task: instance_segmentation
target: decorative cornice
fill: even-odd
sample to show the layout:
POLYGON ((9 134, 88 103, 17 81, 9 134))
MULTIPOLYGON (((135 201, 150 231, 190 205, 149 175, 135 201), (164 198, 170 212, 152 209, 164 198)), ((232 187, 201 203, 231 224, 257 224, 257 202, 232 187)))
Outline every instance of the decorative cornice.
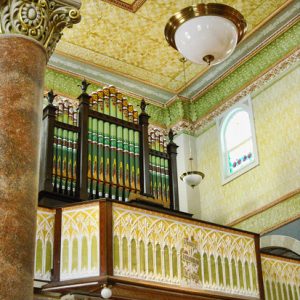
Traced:
MULTIPOLYGON (((195 101, 190 101, 181 96, 176 96, 172 104, 159 107, 154 101, 149 101, 152 97, 144 97, 146 101, 153 104, 148 107, 151 118, 150 123, 163 127, 172 127, 178 132, 185 132, 198 135, 210 125, 216 116, 241 99, 244 95, 258 91, 262 87, 270 83, 272 79, 283 73, 291 67, 296 64, 300 57, 300 54, 297 45, 299 38, 299 24, 295 24, 284 33, 249 60, 238 68, 222 81, 201 97, 195 101)), ((100 87, 99 80, 104 73, 94 70, 85 70, 83 75, 74 74, 75 70, 70 71, 70 64, 67 72, 63 71, 47 70, 46 77, 46 86, 55 90, 59 93, 73 98, 77 97, 77 85, 80 79, 84 77, 88 79, 95 84, 90 87, 92 91, 100 87), (94 80, 89 79, 94 76, 94 80)), ((107 81, 116 86, 128 96, 133 105, 138 104, 139 100, 138 93, 127 93, 128 89, 132 90, 131 82, 124 82, 121 77, 117 83, 111 82, 107 76, 107 81), (121 83, 128 88, 123 90, 121 83)), ((66 61, 61 57, 60 61, 66 68, 66 61)), ((81 70, 84 70, 84 65, 80 66, 81 70)), ((55 54, 51 59, 55 59, 55 54)))
POLYGON ((217 107, 214 107, 203 117, 194 122, 193 121, 181 120, 171 127, 177 132, 189 132, 198 135, 209 126, 210 126, 217 116, 221 114, 241 99, 247 95, 252 93, 258 90, 270 82, 275 78, 295 64, 300 60, 300 50, 295 50, 286 57, 268 69, 262 74, 255 78, 250 84, 248 83, 242 87, 240 91, 233 96, 223 100, 217 107))
POLYGON ((59 72, 65 73, 80 78, 84 77, 98 85, 112 84, 123 90, 127 94, 131 93, 134 97, 139 98, 145 98, 149 101, 159 106, 166 102, 175 95, 167 91, 154 86, 150 86, 144 82, 138 82, 132 78, 121 75, 96 66, 92 64, 84 62, 67 55, 62 54, 57 50, 50 59, 49 64, 51 67, 59 72))
POLYGON ((193 134, 194 130, 194 125, 189 121, 183 120, 179 122, 176 125, 172 126, 172 129, 177 133, 184 133, 193 134))
POLYGON ((259 77, 255 78, 249 85, 249 83, 245 86, 236 94, 228 99, 223 100, 218 107, 212 108, 210 112, 203 117, 197 120, 194 124, 194 129, 200 132, 204 128, 210 124, 215 118, 221 114, 244 97, 252 93, 268 83, 290 67, 298 62, 300 58, 300 50, 296 50, 282 60, 281 61, 265 71, 263 75, 260 74, 259 77))
MULTIPOLYGON (((175 132, 182 132, 199 135, 204 130, 211 125, 215 117, 223 112, 247 94, 255 92, 270 82, 275 78, 292 66, 296 64, 300 57, 300 50, 296 50, 282 60, 271 67, 262 75, 257 76, 251 83, 245 86, 236 94, 228 99, 223 100, 221 103, 202 118, 195 123, 183 116, 191 115, 191 103, 183 99, 174 101, 172 106, 163 108, 152 103, 148 108, 151 117, 150 122, 162 128, 168 127, 172 127, 175 132), (172 120, 177 120, 181 120, 172 124, 172 120)), ((66 74, 58 73, 50 68, 46 73, 46 88, 52 88, 61 95, 70 99, 75 99, 78 95, 77 85, 80 83, 80 77, 65 73, 66 74)), ((133 105, 137 106, 140 100, 137 96, 128 94, 127 92, 121 90, 124 95, 129 96, 133 105)), ((89 89, 92 91, 101 87, 94 82, 89 89)))
POLYGON ((289 1, 283 9, 278 11, 278 15, 274 16, 270 22, 268 22, 256 29, 255 34, 247 35, 246 39, 239 45, 232 55, 222 63, 211 68, 206 72, 204 80, 202 76, 200 75, 186 88, 181 93, 190 98, 194 101, 209 90, 211 89, 241 65, 250 59, 255 55, 263 48, 276 39, 280 35, 289 30, 299 19, 299 12, 300 4, 295 1, 289 1))
POLYGON ((134 13, 148 0, 133 0, 131 4, 120 0, 102 0, 107 3, 115 5, 123 9, 131 12, 134 13))
POLYGON ((0 33, 5 34, 20 34, 33 39, 42 45, 46 51, 47 60, 49 59, 62 35, 62 30, 66 27, 70 28, 74 24, 79 22, 81 17, 79 12, 80 2, 68 0, 64 1, 34 0, 16 0, 6 1, 1 0, 0 5, 0 17, 1 21, 0 26, 0 33))

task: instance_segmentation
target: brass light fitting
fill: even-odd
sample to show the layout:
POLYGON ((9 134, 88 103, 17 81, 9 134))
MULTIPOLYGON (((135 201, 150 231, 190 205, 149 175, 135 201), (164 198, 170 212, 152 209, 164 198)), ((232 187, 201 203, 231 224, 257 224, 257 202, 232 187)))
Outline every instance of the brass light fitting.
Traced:
POLYGON ((202 3, 187 7, 176 13, 171 17, 165 27, 165 37, 170 46, 177 50, 188 59, 196 63, 201 63, 216 64, 227 58, 244 36, 247 28, 246 22, 242 14, 235 9, 225 4, 211 3, 206 4, 202 3), (184 50, 188 52, 198 51, 203 56, 190 58, 184 53, 184 50))

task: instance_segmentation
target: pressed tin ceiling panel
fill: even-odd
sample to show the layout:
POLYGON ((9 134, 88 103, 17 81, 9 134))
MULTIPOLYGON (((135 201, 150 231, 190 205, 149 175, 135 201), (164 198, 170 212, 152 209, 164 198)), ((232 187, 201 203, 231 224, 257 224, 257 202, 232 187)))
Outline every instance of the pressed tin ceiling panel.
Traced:
MULTIPOLYGON (((82 63, 87 63, 113 73, 148 84, 171 93, 178 93, 184 86, 183 67, 179 60, 180 54, 169 46, 164 37, 164 27, 171 15, 183 8, 195 2, 190 0, 148 0, 134 13, 103 1, 91 0, 83 0, 81 11, 82 21, 71 29, 66 30, 61 41, 57 46, 57 51, 60 55, 67 56, 82 63)), ((239 10, 244 16, 248 25, 248 36, 264 23, 272 14, 276 13, 291 1, 277 0, 231 0, 209 1, 227 4, 239 10)), ((186 67, 187 81, 192 81, 206 74, 208 68, 187 62, 186 67)), ((125 0, 126 4, 132 5, 136 1, 125 0)))

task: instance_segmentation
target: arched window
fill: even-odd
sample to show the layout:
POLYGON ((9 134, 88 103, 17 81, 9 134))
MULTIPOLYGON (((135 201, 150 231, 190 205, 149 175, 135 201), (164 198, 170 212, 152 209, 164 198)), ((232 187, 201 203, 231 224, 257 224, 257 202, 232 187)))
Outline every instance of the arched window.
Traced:
POLYGON ((225 183, 247 171, 258 164, 253 117, 250 97, 248 96, 229 110, 220 116, 217 121, 219 132, 220 147, 222 167, 222 181, 225 183))

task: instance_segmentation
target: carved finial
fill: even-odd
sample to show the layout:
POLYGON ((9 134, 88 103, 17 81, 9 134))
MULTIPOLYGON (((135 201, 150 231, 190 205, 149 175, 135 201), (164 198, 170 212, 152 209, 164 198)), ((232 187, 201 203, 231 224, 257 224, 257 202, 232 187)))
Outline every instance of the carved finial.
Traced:
POLYGON ((82 82, 81 86, 79 85, 77 86, 81 87, 82 93, 86 93, 87 89, 90 84, 91 83, 89 83, 84 79, 82 82))
POLYGON ((168 135, 170 143, 171 142, 173 142, 173 140, 176 135, 172 129, 170 129, 168 135))
POLYGON ((144 101, 146 100, 142 99, 140 105, 139 105, 141 109, 142 112, 145 113, 146 107, 147 106, 149 105, 144 101))
POLYGON ((49 104, 53 104, 53 102, 55 98, 57 95, 55 94, 54 96, 54 93, 52 89, 47 93, 47 99, 49 104))

